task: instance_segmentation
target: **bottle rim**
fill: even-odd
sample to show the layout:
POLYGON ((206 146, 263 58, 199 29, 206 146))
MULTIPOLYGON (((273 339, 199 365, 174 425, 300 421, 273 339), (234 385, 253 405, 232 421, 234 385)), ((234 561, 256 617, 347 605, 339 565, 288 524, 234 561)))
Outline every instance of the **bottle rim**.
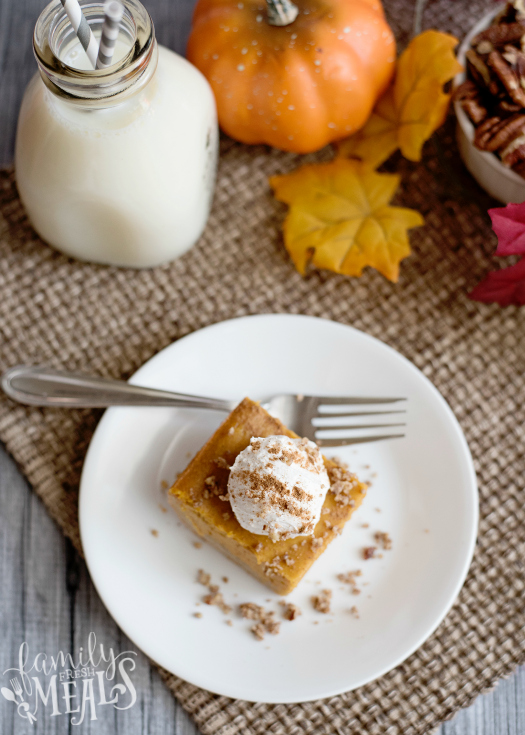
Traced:
MULTIPOLYGON (((135 94, 149 82, 156 68, 158 55, 153 23, 150 15, 139 0, 123 0, 124 10, 120 33, 129 39, 130 51, 114 64, 103 69, 83 70, 70 66, 62 60, 64 53, 77 38, 60 0, 52 0, 41 13, 36 23, 33 38, 33 49, 42 79, 46 86, 54 95, 84 107, 96 109, 115 105, 135 94)), ((78 0, 89 26, 95 33, 101 29, 104 17, 102 0, 78 0)))

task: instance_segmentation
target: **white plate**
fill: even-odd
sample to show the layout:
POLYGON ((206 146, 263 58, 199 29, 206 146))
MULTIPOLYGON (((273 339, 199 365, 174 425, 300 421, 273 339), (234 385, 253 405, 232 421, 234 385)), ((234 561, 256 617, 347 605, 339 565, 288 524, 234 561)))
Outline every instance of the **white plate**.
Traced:
POLYGON ((478 506, 475 474, 467 443, 449 406, 422 373, 398 353, 366 334, 334 322, 296 315, 261 315, 219 323, 179 340, 148 361, 133 377, 132 383, 196 394, 235 399, 247 395, 255 399, 275 393, 389 395, 409 397, 407 438, 339 449, 335 453, 350 464, 362 478, 373 482, 362 507, 288 598, 300 606, 304 614, 293 622, 283 621, 280 634, 258 642, 249 631, 250 622, 233 612, 231 628, 219 608, 198 603, 206 590, 195 582, 198 567, 208 571, 231 605, 251 601, 279 611, 278 597, 207 544, 199 549, 192 544, 197 538, 180 523, 173 511, 163 512, 160 506, 167 506, 161 480, 170 481, 225 417, 219 413, 158 408, 110 408, 101 420, 88 452, 82 476, 80 500, 80 526, 84 552, 95 585, 108 610, 132 641, 163 668, 196 685, 228 697, 267 702, 299 702, 335 695, 371 681, 399 664, 422 644, 442 620, 458 594, 470 564, 476 538, 478 506), (373 544, 374 531, 388 531, 394 546, 379 559, 362 560, 362 548, 373 544), (332 613, 326 616, 312 609, 310 597, 321 588, 333 589, 332 613), (361 594, 354 596, 336 580, 336 574, 360 568, 361 594), (347 612, 356 605, 360 619, 347 612))

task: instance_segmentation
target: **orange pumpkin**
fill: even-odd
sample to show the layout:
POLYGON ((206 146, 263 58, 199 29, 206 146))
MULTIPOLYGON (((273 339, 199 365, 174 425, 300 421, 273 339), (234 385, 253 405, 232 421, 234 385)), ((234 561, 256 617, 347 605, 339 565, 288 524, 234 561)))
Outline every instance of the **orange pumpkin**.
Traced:
POLYGON ((393 74, 396 54, 393 34, 386 22, 380 0, 299 0, 299 8, 285 0, 255 0, 197 0, 186 56, 207 78, 215 94, 220 125, 225 132, 235 139, 249 144, 264 143, 285 150, 305 153, 317 150, 332 141, 346 137, 364 125, 377 99, 387 86, 393 74))

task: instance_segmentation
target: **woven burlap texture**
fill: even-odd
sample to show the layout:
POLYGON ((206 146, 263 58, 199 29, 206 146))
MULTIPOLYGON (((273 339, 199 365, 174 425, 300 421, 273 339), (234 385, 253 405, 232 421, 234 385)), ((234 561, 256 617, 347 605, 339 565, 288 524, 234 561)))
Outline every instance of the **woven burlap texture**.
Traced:
MULTIPOLYGON (((162 672, 168 686, 206 735, 332 733, 359 735, 414 735, 428 732, 525 660, 524 611, 525 508, 523 504, 525 400, 524 310, 475 304, 465 295, 494 264, 490 256, 496 246, 486 209, 493 204, 461 169, 450 121, 426 147, 421 165, 394 159, 392 166, 402 173, 403 183, 396 202, 422 211, 427 224, 411 233, 413 255, 403 263, 400 281, 395 286, 370 269, 358 280, 316 271, 302 279, 295 271, 283 247, 280 231, 285 209, 270 196, 267 176, 289 170, 307 160, 325 160, 331 152, 301 158, 258 147, 248 148, 223 139, 215 203, 206 232, 196 247, 177 262, 145 272, 110 268, 70 261, 41 243, 27 222, 10 171, 0 173, 0 369, 19 363, 40 363, 115 377, 127 377, 147 359, 174 340, 211 323, 246 314, 277 312, 302 313, 349 323, 390 344, 415 363, 439 389, 455 411, 469 442, 479 479, 481 516, 478 543, 469 576, 455 606, 431 638, 409 659, 384 677, 355 691, 326 700, 298 705, 251 704, 216 696, 162 672)), ((0 399, 0 436, 63 531, 80 547, 77 518, 77 493, 81 466, 100 412, 45 410, 16 406, 4 398, 0 399)), ((429 6, 430 24, 449 30, 469 27, 480 6, 461 7, 442 1, 429 6)), ((398 37, 405 38, 409 29, 397 27, 398 37)))

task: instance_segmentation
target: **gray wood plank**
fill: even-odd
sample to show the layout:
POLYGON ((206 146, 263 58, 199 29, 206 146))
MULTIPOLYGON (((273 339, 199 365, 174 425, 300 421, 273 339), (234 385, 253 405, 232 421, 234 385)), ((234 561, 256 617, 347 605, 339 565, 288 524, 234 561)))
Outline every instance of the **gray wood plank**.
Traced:
POLYGON ((493 692, 479 697, 471 707, 458 713, 454 719, 442 725, 437 735, 523 735, 525 731, 525 667, 520 667, 515 675, 506 680, 499 681, 497 688, 493 692))
POLYGON ((13 156, 17 116, 25 86, 37 69, 32 50, 32 35, 36 19, 45 5, 41 0, 1 0, 0 5, 0 99, 2 103, 0 107, 0 166, 9 165, 13 156))
MULTIPOLYGON (((0 458, 0 686, 9 686, 10 675, 2 672, 17 664, 19 647, 26 640, 31 661, 38 652, 54 655, 60 650, 77 654, 81 646, 86 647, 89 634, 95 632, 98 643, 103 643, 106 650, 112 647, 116 654, 129 650, 136 652, 136 668, 130 675, 137 692, 137 701, 130 710, 119 712, 109 706, 96 708, 97 720, 87 720, 72 729, 67 714, 52 717, 50 708, 37 713, 37 721, 31 731, 36 735, 64 735, 73 731, 81 735, 117 735, 122 732, 128 735, 197 735, 198 730, 166 688, 155 669, 121 631, 106 611, 91 582, 85 564, 48 516, 45 509, 2 447, 0 458)), ((14 705, 0 696, 0 734, 5 735, 26 735, 30 728, 27 722, 18 716, 14 705)))

